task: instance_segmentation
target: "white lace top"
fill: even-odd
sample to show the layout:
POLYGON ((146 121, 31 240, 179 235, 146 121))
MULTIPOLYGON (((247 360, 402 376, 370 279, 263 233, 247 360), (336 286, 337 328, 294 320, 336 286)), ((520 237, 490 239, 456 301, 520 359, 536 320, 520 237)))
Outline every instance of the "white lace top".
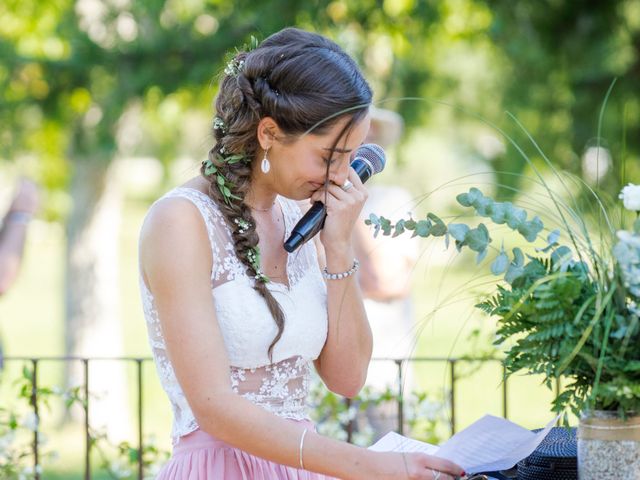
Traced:
MULTIPOLYGON (((181 187, 171 191, 161 198, 180 198, 191 202, 198 208, 205 222, 213 254, 211 285, 217 320, 220 326, 230 363, 230 377, 233 390, 254 403, 278 415, 298 420, 308 418, 306 402, 312 363, 319 355, 327 337, 327 312, 326 287, 319 268, 314 244, 310 241, 288 256, 287 265, 288 286, 273 282, 266 284, 285 313, 285 327, 281 338, 273 349, 273 364, 268 358, 268 348, 277 333, 277 328, 264 300, 252 287, 254 279, 246 275, 244 266, 235 255, 230 231, 216 204, 205 194, 195 189, 181 187)), ((153 295, 140 275, 140 286, 150 345, 161 383, 171 402, 174 415, 172 435, 175 444, 184 435, 197 429, 198 425, 176 378, 167 354, 153 295)), ((286 239, 301 215, 297 202, 277 197, 284 219, 286 239)))

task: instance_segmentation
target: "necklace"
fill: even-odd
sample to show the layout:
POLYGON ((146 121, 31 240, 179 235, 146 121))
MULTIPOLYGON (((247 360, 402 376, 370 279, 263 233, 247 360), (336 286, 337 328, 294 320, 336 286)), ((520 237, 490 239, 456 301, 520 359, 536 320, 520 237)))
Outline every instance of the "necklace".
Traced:
POLYGON ((265 209, 261 209, 253 207, 252 206, 247 204, 251 210, 259 212, 270 212, 275 204, 275 200, 269 207, 265 209))

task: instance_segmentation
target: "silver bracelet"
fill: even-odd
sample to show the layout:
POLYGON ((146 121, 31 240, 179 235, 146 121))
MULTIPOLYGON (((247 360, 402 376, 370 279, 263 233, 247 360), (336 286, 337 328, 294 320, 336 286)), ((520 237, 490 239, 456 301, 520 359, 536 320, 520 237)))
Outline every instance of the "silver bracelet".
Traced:
POLYGON ((299 448, 299 461, 300 469, 304 470, 305 469, 303 459, 303 452, 304 440, 307 432, 307 428, 305 428, 301 436, 299 448))
POLYGON ((326 267, 324 268, 322 273, 324 278, 327 280, 340 280, 351 276, 358 271, 360 264, 358 260, 354 259, 353 266, 348 270, 344 272, 338 273, 329 273, 326 267))

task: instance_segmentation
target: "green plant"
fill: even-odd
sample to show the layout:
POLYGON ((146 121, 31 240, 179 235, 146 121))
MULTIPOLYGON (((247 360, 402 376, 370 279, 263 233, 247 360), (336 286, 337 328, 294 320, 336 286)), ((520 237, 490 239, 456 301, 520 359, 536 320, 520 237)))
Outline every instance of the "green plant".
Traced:
MULTIPOLYGON (((84 408, 85 404, 83 389, 79 387, 64 389, 57 387, 37 387, 34 392, 32 370, 25 365, 20 376, 13 384, 16 388, 16 403, 9 408, 0 407, 0 478, 4 480, 31 480, 43 474, 42 465, 54 461, 57 457, 57 452, 51 449, 45 449, 47 442, 46 436, 40 431, 40 417, 44 411, 51 413, 50 404, 55 400, 61 400, 67 409, 75 405, 84 408), (34 442, 37 442, 39 451, 39 464, 34 466, 34 442), (34 394, 37 401, 40 415, 35 415, 33 402, 34 394)), ((140 451, 127 442, 114 445, 102 431, 89 427, 89 435, 92 449, 97 452, 100 459, 100 468, 115 480, 132 479, 137 477, 137 468, 140 451)), ((161 465, 169 457, 169 453, 158 448, 153 437, 147 437, 142 448, 142 461, 145 473, 145 479, 155 478, 161 465)))
MULTIPOLYGON (((341 440, 347 441, 347 429, 350 423, 353 432, 351 443, 362 446, 370 446, 374 438, 374 431, 371 422, 371 416, 381 412, 387 414, 396 412, 399 399, 399 393, 389 388, 382 390, 367 386, 355 397, 349 403, 344 398, 329 391, 320 380, 316 379, 312 384, 310 391, 309 400, 312 420, 316 423, 318 432, 324 435, 341 440)), ((412 392, 403 396, 405 427, 411 437, 431 443, 438 444, 441 440, 436 433, 437 427, 445 423, 443 402, 432 398, 426 392, 412 392)), ((388 428, 396 428, 396 423, 392 424, 388 428)))
MULTIPOLYGON (((621 415, 640 411, 640 351, 637 347, 640 340, 640 220, 636 219, 632 230, 615 232, 604 208, 600 212, 605 218, 607 227, 598 232, 604 248, 596 249, 584 223, 576 211, 564 204, 547 188, 549 195, 556 206, 571 247, 559 243, 561 229, 553 230, 546 236, 546 245, 535 249, 535 255, 526 255, 520 247, 514 247, 509 254, 502 245, 499 249, 493 247, 489 229, 481 222, 475 228, 461 222, 447 224, 431 212, 422 220, 402 219, 393 223, 388 219, 372 214, 366 223, 373 226, 376 234, 397 236, 409 231, 416 237, 444 237, 447 247, 452 237, 459 252, 465 247, 477 253, 477 263, 483 262, 492 247, 497 253, 490 266, 493 275, 503 275, 503 281, 490 296, 476 306, 485 313, 497 318, 497 337, 495 344, 506 348, 504 363, 509 374, 522 370, 543 375, 547 386, 551 389, 556 379, 563 377, 569 381, 564 390, 554 401, 553 411, 567 413, 571 411, 577 414, 586 408, 617 410, 621 415), (571 215, 582 227, 576 231, 565 219, 565 215, 571 215)), ((531 243, 540 238, 545 226, 539 217, 528 220, 527 211, 508 202, 496 202, 475 188, 456 196, 461 207, 473 208, 475 216, 487 218, 497 225, 504 225, 531 243)), ((630 185, 622 197, 627 208, 640 210, 640 187, 630 185)))

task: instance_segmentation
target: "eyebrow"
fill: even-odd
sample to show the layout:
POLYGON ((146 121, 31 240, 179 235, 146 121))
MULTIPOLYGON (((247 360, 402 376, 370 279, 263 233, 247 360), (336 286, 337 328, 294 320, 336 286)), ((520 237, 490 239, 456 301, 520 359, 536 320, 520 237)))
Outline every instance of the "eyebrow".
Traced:
POLYGON ((329 148, 325 147, 322 149, 329 151, 331 151, 339 153, 349 153, 353 150, 351 149, 347 149, 333 148, 329 148))

